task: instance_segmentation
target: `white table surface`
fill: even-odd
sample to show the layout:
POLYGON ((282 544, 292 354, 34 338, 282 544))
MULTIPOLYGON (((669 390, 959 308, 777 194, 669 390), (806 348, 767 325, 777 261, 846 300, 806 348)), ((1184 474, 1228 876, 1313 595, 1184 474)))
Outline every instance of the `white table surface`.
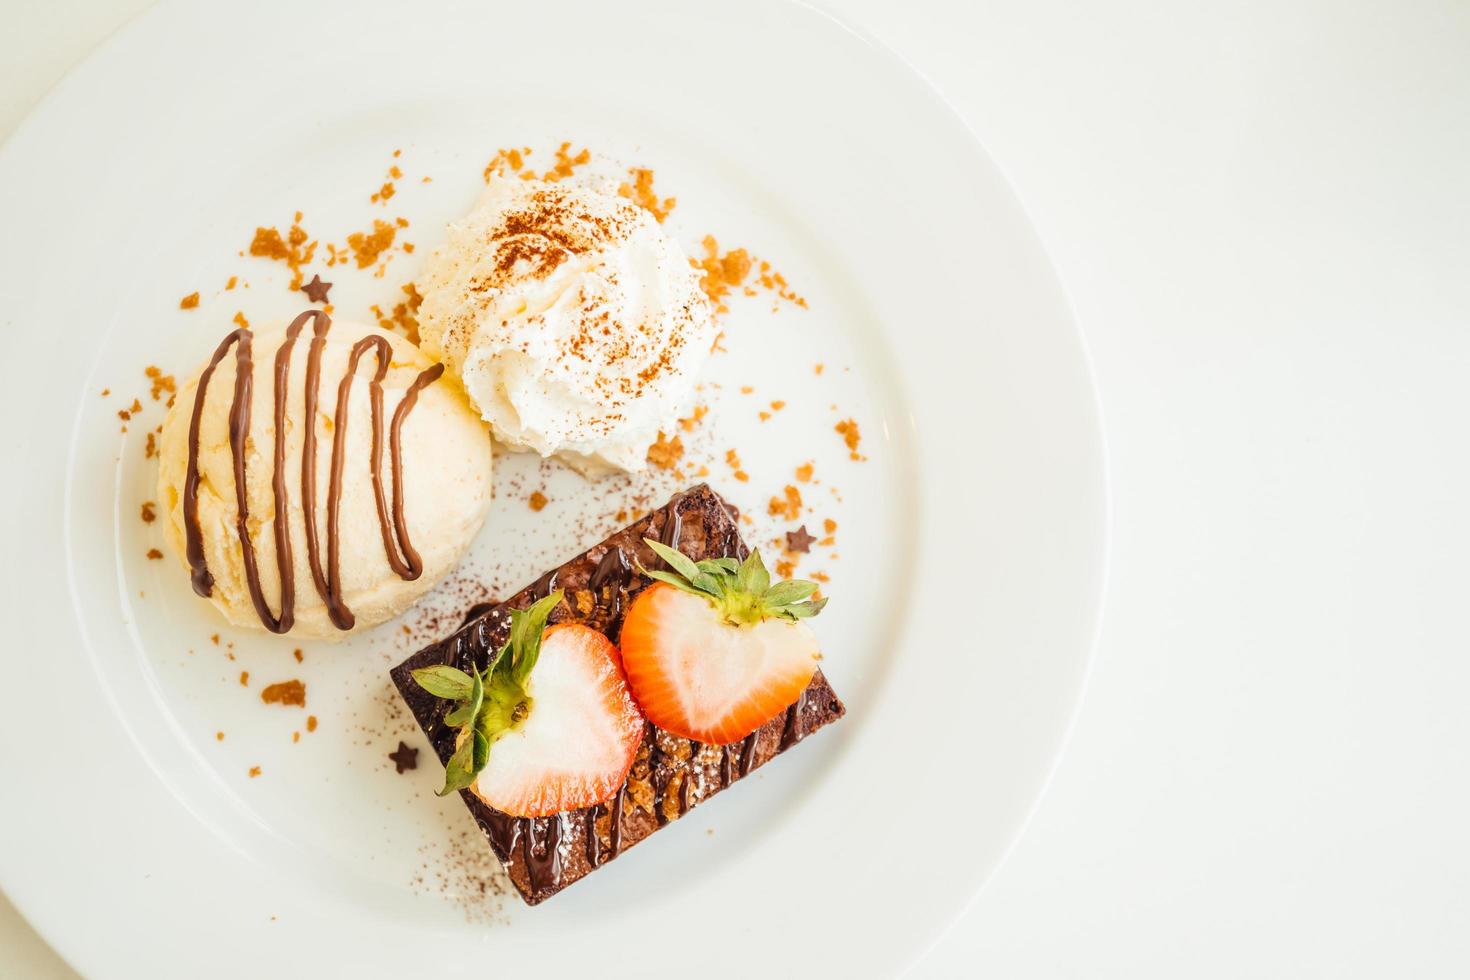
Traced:
MULTIPOLYGON (((1470 589, 1470 145, 1470 4, 1453 0, 1275 0, 1106 3, 831 0, 831 6, 888 42, 937 84, 976 131, 1027 205, 1073 299, 1095 360, 1111 457, 1115 534, 1104 634, 1086 703, 1052 787, 1014 854, 951 932, 912 972, 917 977, 1453 977, 1470 973, 1470 636, 1465 611, 1470 589)), ((57 79, 148 0, 6 0, 0 48, 0 135, 8 134, 57 79)), ((0 898, 0 976, 71 977, 70 971, 0 898)))

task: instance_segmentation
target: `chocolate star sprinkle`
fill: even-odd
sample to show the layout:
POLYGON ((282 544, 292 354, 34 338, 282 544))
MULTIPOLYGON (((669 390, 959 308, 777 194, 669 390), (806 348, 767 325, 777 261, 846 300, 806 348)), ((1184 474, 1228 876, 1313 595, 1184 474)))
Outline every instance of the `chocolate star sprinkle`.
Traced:
POLYGON ((394 762, 397 773, 401 774, 407 770, 416 770, 418 749, 409 747, 401 740, 396 751, 388 754, 389 758, 394 762))
POLYGON ((796 532, 786 532, 787 550, 793 552, 809 553, 810 545, 818 539, 808 533, 803 524, 796 532))
POLYGON ((319 275, 314 275, 312 280, 299 287, 308 297, 312 303, 326 303, 328 298, 328 291, 333 284, 321 281, 319 275))

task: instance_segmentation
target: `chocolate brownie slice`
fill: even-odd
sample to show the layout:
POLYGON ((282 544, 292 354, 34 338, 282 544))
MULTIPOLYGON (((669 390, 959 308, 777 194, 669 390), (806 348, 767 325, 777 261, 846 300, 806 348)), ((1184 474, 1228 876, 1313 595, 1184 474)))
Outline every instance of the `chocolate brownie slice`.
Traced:
MULTIPOLYGON (((537 904, 611 860, 845 713, 844 707, 818 669, 809 686, 789 709, 740 742, 724 746, 698 744, 647 724, 626 783, 612 799, 598 806, 537 818, 513 817, 487 805, 467 789, 459 792, 526 903, 537 904)), ((508 600, 480 612, 449 637, 417 653, 391 670, 392 679, 443 763, 454 752, 454 731, 441 721, 452 705, 423 691, 410 677, 413 669, 440 664, 480 670, 508 638, 511 608, 524 608, 559 588, 565 599, 551 615, 551 622, 581 622, 616 640, 628 602, 652 582, 639 573, 634 558, 646 568, 660 568, 658 557, 642 542, 646 537, 674 547, 696 561, 717 557, 745 558, 749 551, 740 537, 735 510, 703 483, 677 495, 664 506, 543 576, 508 600)))

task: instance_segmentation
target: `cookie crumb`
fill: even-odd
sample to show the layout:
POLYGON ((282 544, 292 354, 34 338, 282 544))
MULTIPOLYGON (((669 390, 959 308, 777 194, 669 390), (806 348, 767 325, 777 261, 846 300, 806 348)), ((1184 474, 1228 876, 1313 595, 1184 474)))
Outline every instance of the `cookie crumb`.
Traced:
POLYGON ((306 689, 304 683, 297 679, 290 680, 269 685, 261 691, 261 698, 263 702, 269 704, 278 703, 284 706, 304 707, 306 703, 306 689))
POLYGON ((850 454, 850 458, 855 461, 864 461, 866 457, 858 453, 861 436, 858 424, 854 419, 850 418, 837 423, 834 430, 841 435, 850 454))
POLYGON ((630 168, 628 172, 632 182, 621 183, 617 191, 620 196, 630 199, 653 215, 657 222, 662 223, 676 205, 676 199, 672 197, 660 199, 654 190, 654 173, 650 168, 630 168))
POLYGON ((664 433, 660 432, 657 441, 647 450, 647 459, 651 464, 660 469, 667 470, 673 469, 677 462, 684 455, 684 448, 681 438, 677 435, 669 440, 664 433))
POLYGON ((795 486, 787 485, 784 489, 782 497, 772 497, 768 504, 768 512, 771 516, 784 517, 789 520, 795 520, 800 516, 802 505, 802 499, 799 491, 795 486))

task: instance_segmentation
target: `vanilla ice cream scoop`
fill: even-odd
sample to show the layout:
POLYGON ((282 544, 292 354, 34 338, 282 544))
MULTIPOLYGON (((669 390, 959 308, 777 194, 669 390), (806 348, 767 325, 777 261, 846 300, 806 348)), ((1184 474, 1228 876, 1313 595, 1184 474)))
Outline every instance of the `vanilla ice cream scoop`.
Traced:
POLYGON ((717 334, 696 270, 651 214, 628 199, 587 186, 501 178, 493 181, 476 209, 448 229, 447 242, 430 259, 418 282, 424 299, 417 315, 423 347, 459 378, 472 403, 506 447, 560 457, 584 473, 644 470, 649 446, 691 408, 697 372, 710 353, 717 334))
POLYGON ((179 391, 161 432, 159 489, 168 540, 189 569, 196 593, 207 597, 232 624, 319 637, 335 637, 380 623, 405 610, 456 564, 483 522, 490 501, 492 456, 489 435, 455 383, 408 341, 375 327, 333 321, 321 311, 308 311, 284 327, 234 330, 222 341, 205 367, 179 391))

